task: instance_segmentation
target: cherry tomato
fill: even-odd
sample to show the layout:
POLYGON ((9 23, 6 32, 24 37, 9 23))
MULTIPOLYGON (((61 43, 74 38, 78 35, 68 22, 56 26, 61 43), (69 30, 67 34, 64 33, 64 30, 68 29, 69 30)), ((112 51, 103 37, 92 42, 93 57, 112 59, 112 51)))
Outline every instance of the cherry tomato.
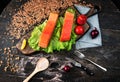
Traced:
POLYGON ((83 15, 79 15, 77 19, 77 23, 80 25, 84 25, 85 24, 87 20, 87 16, 83 15))
POLYGON ((84 33, 84 27, 82 26, 76 26, 75 29, 75 33, 78 35, 83 35, 84 33))

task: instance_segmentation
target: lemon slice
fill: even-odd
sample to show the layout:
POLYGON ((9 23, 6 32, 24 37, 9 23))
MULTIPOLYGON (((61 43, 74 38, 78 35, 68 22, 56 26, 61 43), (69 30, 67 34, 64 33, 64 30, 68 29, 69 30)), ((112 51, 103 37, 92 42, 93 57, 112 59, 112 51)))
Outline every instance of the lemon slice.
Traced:
POLYGON ((25 47, 27 42, 26 39, 23 39, 21 47, 21 49, 22 51, 25 47))

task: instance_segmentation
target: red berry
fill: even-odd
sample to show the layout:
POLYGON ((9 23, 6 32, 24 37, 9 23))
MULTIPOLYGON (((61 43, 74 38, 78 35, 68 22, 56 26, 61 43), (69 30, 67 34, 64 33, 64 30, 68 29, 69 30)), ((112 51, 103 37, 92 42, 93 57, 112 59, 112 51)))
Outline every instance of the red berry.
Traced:
POLYGON ((70 66, 66 65, 67 66, 64 66, 63 70, 66 72, 70 71, 70 66))
POLYGON ((99 35, 99 30, 98 32, 97 28, 93 29, 90 33, 90 34, 93 40, 95 38, 99 35))
POLYGON ((76 31, 74 32, 78 35, 83 35, 84 33, 84 27, 82 26, 76 26, 74 31, 76 31))
POLYGON ((85 24, 87 20, 87 16, 83 15, 79 15, 77 19, 77 23, 80 25, 84 25, 85 24))

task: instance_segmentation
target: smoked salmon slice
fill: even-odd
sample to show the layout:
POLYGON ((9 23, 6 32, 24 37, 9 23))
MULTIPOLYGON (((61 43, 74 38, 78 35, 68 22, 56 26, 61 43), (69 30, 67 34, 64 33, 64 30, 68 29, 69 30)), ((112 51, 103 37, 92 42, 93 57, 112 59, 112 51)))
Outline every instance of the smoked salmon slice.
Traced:
POLYGON ((60 39, 61 42, 68 41, 70 40, 72 28, 74 19, 74 14, 69 12, 66 12, 65 15, 62 29, 60 39))
POLYGON ((39 39, 39 44, 38 45, 42 48, 47 48, 48 45, 52 36, 53 32, 57 22, 58 16, 58 14, 54 13, 50 13, 50 15, 48 19, 47 23, 42 32, 39 39))

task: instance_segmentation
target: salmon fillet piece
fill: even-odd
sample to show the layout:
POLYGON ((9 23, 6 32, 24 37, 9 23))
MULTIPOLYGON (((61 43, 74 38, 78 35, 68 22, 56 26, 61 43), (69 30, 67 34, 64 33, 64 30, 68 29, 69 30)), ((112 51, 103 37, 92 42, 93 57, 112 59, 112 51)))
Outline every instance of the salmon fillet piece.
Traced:
POLYGON ((55 28, 58 17, 58 14, 54 13, 50 13, 50 15, 46 25, 43 30, 40 36, 39 43, 38 45, 43 48, 47 48, 48 45, 52 36, 54 29, 55 28))
POLYGON ((61 34, 60 41, 64 42, 65 41, 69 41, 71 36, 72 28, 73 23, 74 19, 74 14, 69 12, 67 12, 66 11, 64 20, 61 34))

